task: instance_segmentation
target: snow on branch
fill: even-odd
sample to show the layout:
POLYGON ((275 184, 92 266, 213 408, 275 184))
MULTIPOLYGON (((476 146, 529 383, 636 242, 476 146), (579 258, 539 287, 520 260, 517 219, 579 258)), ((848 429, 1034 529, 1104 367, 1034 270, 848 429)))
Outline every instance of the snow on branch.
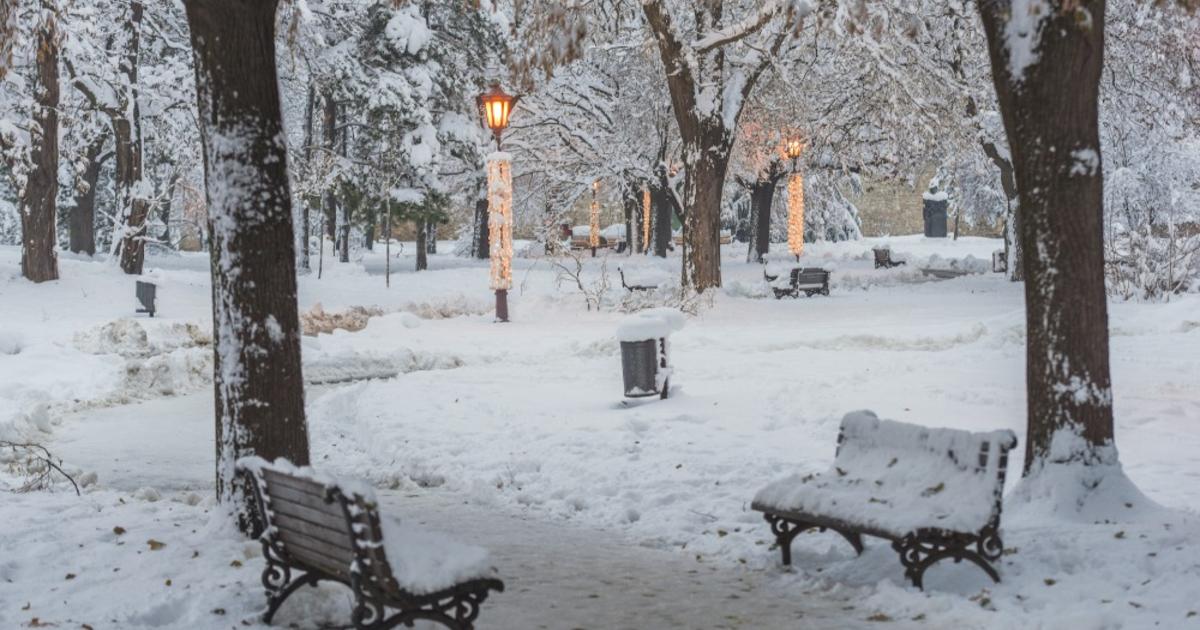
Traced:
POLYGON ((779 0, 769 0, 760 7, 757 13, 747 16, 742 22, 708 32, 697 39, 692 45, 697 53, 702 54, 719 47, 738 41, 759 31, 767 24, 782 10, 783 6, 779 0))

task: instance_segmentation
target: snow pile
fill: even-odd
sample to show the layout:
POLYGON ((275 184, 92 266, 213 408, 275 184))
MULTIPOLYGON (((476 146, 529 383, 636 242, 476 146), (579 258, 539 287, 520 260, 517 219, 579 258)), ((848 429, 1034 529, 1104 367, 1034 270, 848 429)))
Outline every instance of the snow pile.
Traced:
POLYGON ((23 343, 20 334, 12 330, 0 329, 0 355, 15 355, 19 353, 23 347, 23 343))
POLYGON ((303 335, 314 336, 323 333, 327 334, 335 330, 359 331, 366 327, 370 318, 379 316, 383 314, 382 308, 374 307, 353 306, 338 312, 330 313, 326 312, 322 304, 318 301, 309 311, 302 311, 299 316, 303 335))
POLYGON ((672 284, 676 277, 675 275, 662 268, 654 266, 639 266, 627 268, 623 267, 620 270, 624 277, 625 284, 630 286, 659 287, 672 284))
POLYGON ((879 419, 872 411, 847 413, 840 428, 843 439, 832 467, 822 474, 797 474, 770 484, 756 494, 754 504, 768 509, 817 515, 866 526, 900 537, 921 528, 936 527, 959 532, 979 532, 995 514, 997 492, 1001 489, 998 464, 1000 451, 1015 446, 1016 436, 1010 431, 978 433, 952 429, 932 429, 911 424, 879 419), (978 471, 974 465, 982 446, 987 444, 989 455, 986 468, 978 471))
POLYGON ((467 580, 497 577, 497 572, 491 565, 490 555, 485 548, 460 542, 442 534, 404 523, 397 519, 383 514, 380 519, 383 536, 384 550, 393 574, 400 586, 411 593, 421 595, 448 588, 467 580))
POLYGON ((672 332, 682 330, 686 322, 686 316, 677 309, 663 307, 648 309, 626 317, 622 320, 617 329, 616 334, 617 340, 623 342, 633 342, 665 338, 670 336, 672 332))

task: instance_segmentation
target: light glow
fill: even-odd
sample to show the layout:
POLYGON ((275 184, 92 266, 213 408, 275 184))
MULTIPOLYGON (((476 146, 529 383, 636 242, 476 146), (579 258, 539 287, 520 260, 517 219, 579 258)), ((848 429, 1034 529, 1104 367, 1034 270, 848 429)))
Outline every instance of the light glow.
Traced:
POLYGON ((803 178, 802 174, 797 172, 790 177, 787 188, 788 198, 788 246, 790 253, 798 257, 803 253, 804 243, 804 201, 803 178))
POLYGON ((506 290, 511 288, 512 282, 511 266, 512 252, 512 195, 511 162, 507 157, 494 157, 488 162, 489 248, 491 267, 491 290, 506 290))
POLYGON ((600 184, 599 179, 593 183, 592 192, 592 199, 590 209, 589 242, 589 246, 594 249, 600 246, 600 211, 597 197, 600 184))
POLYGON ((642 225, 643 229, 643 250, 648 252, 650 248, 651 206, 651 195, 648 188, 644 188, 642 196, 643 206, 643 221, 642 225))

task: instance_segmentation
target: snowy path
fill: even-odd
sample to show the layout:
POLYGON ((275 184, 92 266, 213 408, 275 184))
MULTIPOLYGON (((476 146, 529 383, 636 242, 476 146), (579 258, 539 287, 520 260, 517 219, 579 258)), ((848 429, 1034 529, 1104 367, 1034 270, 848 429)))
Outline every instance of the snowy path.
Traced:
MULTIPOLYGON (((473 505, 446 491, 411 492, 379 491, 386 513, 489 547, 508 589, 487 602, 479 629, 590 629, 713 628, 817 629, 867 627, 868 612, 858 611, 847 601, 786 590, 773 573, 699 562, 685 554, 637 546, 617 534, 473 505)), ((206 492, 212 480, 212 397, 206 393, 88 411, 66 419, 55 447, 69 464, 98 473, 102 487, 133 492, 149 486, 165 497, 193 491, 206 492)), ((279 623, 303 623, 303 619, 288 615, 286 606, 279 623)), ((293 611, 311 610, 302 601, 293 611)))

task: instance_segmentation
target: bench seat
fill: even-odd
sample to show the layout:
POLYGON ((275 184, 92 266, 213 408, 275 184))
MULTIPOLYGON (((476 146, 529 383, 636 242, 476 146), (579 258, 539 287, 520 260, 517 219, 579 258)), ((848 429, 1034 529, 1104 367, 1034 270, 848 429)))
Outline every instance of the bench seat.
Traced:
POLYGON ((920 586, 923 570, 943 556, 972 561, 998 580, 989 562, 998 558, 1000 550, 999 523, 1007 453, 1017 442, 1012 431, 973 432, 950 429, 936 429, 881 419, 867 411, 850 413, 843 418, 835 462, 827 472, 791 475, 768 484, 757 493, 750 507, 765 514, 780 544, 785 565, 791 562, 790 545, 796 534, 807 529, 831 529, 846 538, 861 553, 863 534, 891 540, 915 585, 920 586))
POLYGON ((497 572, 492 564, 489 552, 482 547, 461 542, 443 534, 416 526, 385 516, 380 519, 383 536, 383 548, 398 586, 403 590, 414 595, 424 595, 452 588, 459 584, 475 580, 497 578, 497 572))

